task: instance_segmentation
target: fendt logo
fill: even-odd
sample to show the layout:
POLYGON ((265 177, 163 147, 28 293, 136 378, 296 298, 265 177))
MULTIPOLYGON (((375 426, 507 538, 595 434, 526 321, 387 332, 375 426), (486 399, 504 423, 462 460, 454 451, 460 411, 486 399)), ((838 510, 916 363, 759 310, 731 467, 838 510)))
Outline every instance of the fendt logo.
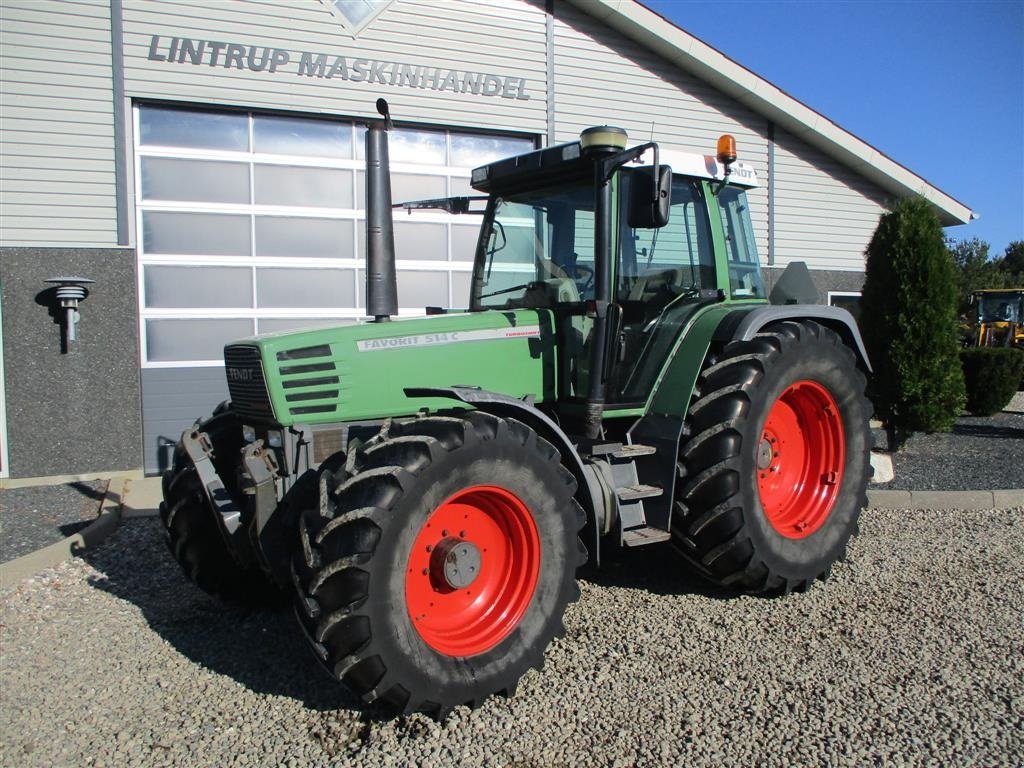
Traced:
POLYGON ((234 382, 251 382, 253 379, 254 371, 250 369, 228 367, 226 370, 228 380, 234 382))
POLYGON ((325 3, 347 32, 356 37, 359 33, 392 4, 393 0, 320 0, 325 3))

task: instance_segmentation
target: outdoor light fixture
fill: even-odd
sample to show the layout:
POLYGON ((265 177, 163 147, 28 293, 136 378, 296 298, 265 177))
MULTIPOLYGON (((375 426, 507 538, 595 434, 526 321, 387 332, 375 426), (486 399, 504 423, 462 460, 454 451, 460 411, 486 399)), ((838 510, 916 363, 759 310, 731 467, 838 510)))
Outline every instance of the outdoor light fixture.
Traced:
POLYGON ((66 341, 69 343, 77 340, 76 331, 76 326, 80 319, 78 308, 79 304, 87 297, 89 292, 86 286, 95 282, 90 279, 81 277, 63 276, 48 279, 44 282, 56 285, 56 297, 60 303, 60 307, 65 310, 66 341))

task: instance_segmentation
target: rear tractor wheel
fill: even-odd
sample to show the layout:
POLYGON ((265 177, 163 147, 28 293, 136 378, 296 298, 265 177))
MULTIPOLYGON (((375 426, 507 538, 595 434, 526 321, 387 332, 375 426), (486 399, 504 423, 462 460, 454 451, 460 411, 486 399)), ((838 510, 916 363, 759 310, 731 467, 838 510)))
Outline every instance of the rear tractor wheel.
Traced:
POLYGON ((399 712, 426 711, 440 718, 457 704, 476 706, 492 693, 512 693, 520 677, 531 667, 540 667, 548 642, 564 633, 562 618, 567 604, 579 596, 574 573, 587 556, 578 535, 585 516, 573 496, 577 485, 555 448, 522 423, 476 411, 457 417, 426 417, 393 424, 387 436, 357 454, 353 474, 343 481, 329 471, 322 473, 320 507, 302 516, 293 570, 297 591, 297 615, 319 659, 366 703, 380 700, 399 712))
POLYGON ((673 532, 676 545, 701 574, 719 584, 758 594, 775 594, 807 589, 816 578, 825 578, 833 564, 844 557, 849 539, 856 533, 859 512, 866 502, 871 439, 868 421, 872 408, 864 395, 865 377, 857 368, 854 354, 832 331, 811 321, 786 321, 747 341, 731 343, 699 378, 700 395, 687 416, 688 438, 681 451, 681 489, 675 505, 673 532))

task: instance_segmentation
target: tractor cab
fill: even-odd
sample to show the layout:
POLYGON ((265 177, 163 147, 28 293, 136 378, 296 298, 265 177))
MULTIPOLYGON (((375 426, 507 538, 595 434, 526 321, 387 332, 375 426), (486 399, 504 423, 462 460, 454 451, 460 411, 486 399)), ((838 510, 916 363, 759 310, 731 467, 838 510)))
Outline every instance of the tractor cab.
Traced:
POLYGON ((596 345, 602 348, 606 403, 625 406, 645 401, 682 327, 703 307, 725 301, 765 303, 765 294, 745 190, 757 184, 752 168, 713 157, 661 151, 653 143, 626 151, 624 133, 618 146, 586 149, 586 140, 552 147, 475 169, 473 187, 489 194, 476 253, 469 310, 549 309, 555 315, 559 333, 559 402, 570 406, 588 397, 596 345))
POLYGON ((1011 289, 992 289, 975 291, 971 298, 976 310, 973 346, 1024 346, 1024 287, 1011 289))

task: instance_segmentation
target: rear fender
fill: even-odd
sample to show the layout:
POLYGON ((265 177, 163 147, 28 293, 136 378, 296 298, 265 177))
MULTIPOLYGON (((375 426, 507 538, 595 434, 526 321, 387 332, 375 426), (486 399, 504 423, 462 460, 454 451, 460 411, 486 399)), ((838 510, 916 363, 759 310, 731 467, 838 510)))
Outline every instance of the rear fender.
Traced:
POLYGON ((827 327, 839 335, 843 342, 857 354, 859 365, 868 373, 872 372, 870 362, 855 320, 849 312, 841 308, 822 305, 800 305, 763 306, 750 310, 741 310, 731 313, 723 319, 715 333, 714 340, 720 343, 726 343, 730 341, 750 340, 766 326, 786 320, 798 320, 809 319, 827 327))

